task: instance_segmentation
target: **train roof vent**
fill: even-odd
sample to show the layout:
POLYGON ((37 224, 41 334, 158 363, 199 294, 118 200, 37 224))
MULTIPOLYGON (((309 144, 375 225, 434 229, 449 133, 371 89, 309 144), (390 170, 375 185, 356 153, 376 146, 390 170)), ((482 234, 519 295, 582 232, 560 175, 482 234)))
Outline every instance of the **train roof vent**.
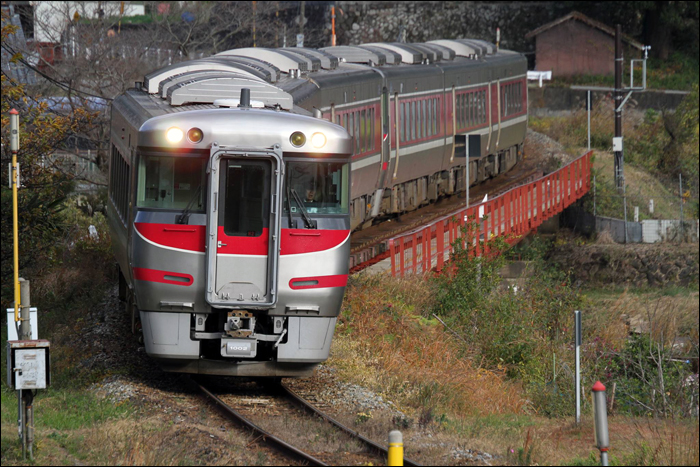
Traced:
POLYGON ((377 54, 385 55, 387 65, 388 64, 397 65, 401 63, 401 55, 395 51, 385 48, 381 48, 374 46, 363 44, 356 47, 367 50, 377 54))
POLYGON ((288 50, 292 52, 296 51, 305 53, 309 55, 319 59, 321 62, 321 68, 328 70, 333 70, 337 68, 339 62, 338 58, 322 50, 313 49, 309 48, 284 48, 281 50, 288 50))
POLYGON ((443 59, 443 54, 441 50, 436 49, 428 47, 423 44, 415 43, 411 43, 409 44, 404 44, 409 46, 422 52, 430 63, 438 62, 443 59))
MULTIPOLYGON (((169 90, 173 87, 193 80, 199 77, 216 75, 217 76, 228 76, 228 71, 206 70, 207 69, 199 71, 193 71, 170 77, 161 81, 157 93, 162 98, 167 98, 169 90)), ((234 76, 239 76, 244 74, 234 74, 234 76)))
POLYGON ((344 60, 349 63, 360 63, 367 64, 372 63, 379 66, 386 64, 386 56, 381 50, 375 49, 374 51, 355 46, 335 46, 321 49, 321 50, 344 60))
POLYGON ((444 46, 433 43, 423 43, 414 45, 419 45, 425 47, 438 51, 442 53, 442 60, 450 61, 454 59, 456 55, 454 50, 444 46))
POLYGON ((485 49, 485 54, 495 54, 496 52, 496 48, 495 44, 492 43, 487 41, 476 39, 462 39, 462 40, 471 42, 481 46, 481 47, 485 49))
POLYGON ((305 51, 300 48, 281 48, 276 50, 284 51, 291 54, 295 55, 306 61, 307 61, 307 68, 313 72, 319 71, 322 66, 320 58, 305 51))
POLYGON ((482 48, 476 44, 465 43, 461 40, 433 40, 435 41, 430 41, 426 44, 434 44, 452 49, 455 52, 456 56, 471 58, 477 58, 483 55, 482 48))
POLYGON ((253 70, 247 69, 243 66, 239 64, 233 64, 219 63, 204 59, 182 62, 165 67, 150 73, 144 77, 144 86, 149 94, 155 94, 159 92, 159 86, 162 81, 174 76, 189 72, 206 70, 217 71, 226 71, 233 72, 260 79, 265 79, 264 75, 253 70))
POLYGON ((240 99, 241 88, 249 88, 251 101, 260 101, 266 106, 271 107, 278 105, 287 110, 293 109, 293 100, 292 96, 273 85, 261 80, 253 79, 247 76, 230 73, 211 73, 192 77, 191 79, 181 82, 169 88, 167 95, 171 106, 180 106, 186 104, 213 104, 216 99, 240 99))
POLYGON ((399 43, 371 43, 366 45, 390 50, 400 54, 402 63, 415 64, 421 64, 427 56, 424 52, 411 47, 407 44, 399 43))
POLYGON ((296 55, 283 50, 262 48, 243 48, 225 51, 215 55, 217 57, 225 57, 232 56, 245 57, 262 60, 268 62, 276 67, 283 72, 286 73, 292 70, 298 70, 302 72, 309 72, 308 60, 296 55))
POLYGON ((214 60, 224 62, 238 63, 261 71, 262 72, 270 74, 270 82, 279 82, 281 70, 268 62, 258 59, 250 57, 226 56, 216 57, 218 56, 212 56, 207 58, 207 60, 214 60))

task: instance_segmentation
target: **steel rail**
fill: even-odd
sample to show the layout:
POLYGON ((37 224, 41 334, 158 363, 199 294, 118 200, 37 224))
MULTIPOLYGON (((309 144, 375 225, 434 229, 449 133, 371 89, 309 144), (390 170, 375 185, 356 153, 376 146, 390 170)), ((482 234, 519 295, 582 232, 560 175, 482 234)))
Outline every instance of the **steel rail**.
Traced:
MULTIPOLYGON (((384 456, 388 456, 388 450, 383 446, 367 438, 326 414, 322 412, 300 396, 283 383, 280 383, 280 387, 285 391, 287 395, 306 409, 322 418, 353 437, 361 441, 384 456)), ((421 464, 404 457, 404 465, 409 466, 420 466, 421 464)))
POLYGON ((324 462, 298 449, 279 438, 271 434, 262 428, 258 426, 240 414, 211 392, 200 384, 195 382, 202 392, 215 402, 219 406, 232 418, 243 424, 261 435, 265 441, 271 442, 283 449, 311 464, 311 465, 328 466, 324 462))

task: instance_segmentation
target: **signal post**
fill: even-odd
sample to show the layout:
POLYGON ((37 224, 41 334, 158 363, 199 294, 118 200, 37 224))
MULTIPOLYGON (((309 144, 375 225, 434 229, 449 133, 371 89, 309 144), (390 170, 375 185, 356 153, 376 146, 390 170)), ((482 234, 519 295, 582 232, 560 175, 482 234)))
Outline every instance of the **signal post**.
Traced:
POLYGON ((19 112, 14 108, 10 112, 11 147, 12 159, 10 170, 10 183, 13 193, 13 261, 14 307, 8 310, 7 375, 8 385, 18 390, 18 432, 22 445, 24 459, 28 450, 30 459, 33 460, 34 425, 33 390, 44 389, 48 386, 50 379, 49 341, 37 339, 36 319, 32 319, 32 312, 36 317, 36 308, 30 308, 30 282, 19 277, 18 196, 18 189, 20 185, 19 166, 17 159, 19 148, 19 112), (9 318, 14 313, 14 320, 9 318))

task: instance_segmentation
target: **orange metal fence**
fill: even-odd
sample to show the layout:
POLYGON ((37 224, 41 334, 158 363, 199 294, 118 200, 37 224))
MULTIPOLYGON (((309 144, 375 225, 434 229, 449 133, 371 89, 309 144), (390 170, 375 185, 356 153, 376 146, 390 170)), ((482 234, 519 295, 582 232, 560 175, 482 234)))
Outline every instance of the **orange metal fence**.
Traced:
MULTIPOLYGON (((449 215, 415 231, 398 236, 389 241, 392 275, 402 277, 407 274, 420 274, 436 268, 440 272, 445 264, 449 260, 455 240, 462 237, 467 218, 474 219, 479 218, 478 237, 482 239, 491 239, 497 236, 507 235, 510 243, 514 243, 551 217, 561 212, 588 192, 590 188, 591 156, 593 152, 588 152, 566 166, 535 181, 514 188, 490 200, 464 209, 458 213, 449 215)), ((476 254, 481 255, 479 242, 475 242, 476 254)))

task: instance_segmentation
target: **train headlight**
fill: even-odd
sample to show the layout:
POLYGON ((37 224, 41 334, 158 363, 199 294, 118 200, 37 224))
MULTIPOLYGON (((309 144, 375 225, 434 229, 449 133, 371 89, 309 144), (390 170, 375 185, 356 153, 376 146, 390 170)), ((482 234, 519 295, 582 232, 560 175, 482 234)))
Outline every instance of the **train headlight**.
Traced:
POLYGON ((203 137, 203 131, 198 128, 192 128, 187 132, 187 136, 190 142, 194 143, 198 143, 202 141, 203 137))
POLYGON ((176 127, 172 127, 166 131, 166 138, 170 143, 174 144, 178 143, 182 140, 184 136, 184 132, 180 129, 176 127))
POLYGON ((317 132, 312 135, 311 143, 314 148, 319 149, 325 146, 327 140, 324 134, 322 133, 317 132))
POLYGON ((304 145, 306 141, 306 136, 301 132, 294 132, 290 137, 290 141, 292 145, 296 147, 300 147, 304 145))

